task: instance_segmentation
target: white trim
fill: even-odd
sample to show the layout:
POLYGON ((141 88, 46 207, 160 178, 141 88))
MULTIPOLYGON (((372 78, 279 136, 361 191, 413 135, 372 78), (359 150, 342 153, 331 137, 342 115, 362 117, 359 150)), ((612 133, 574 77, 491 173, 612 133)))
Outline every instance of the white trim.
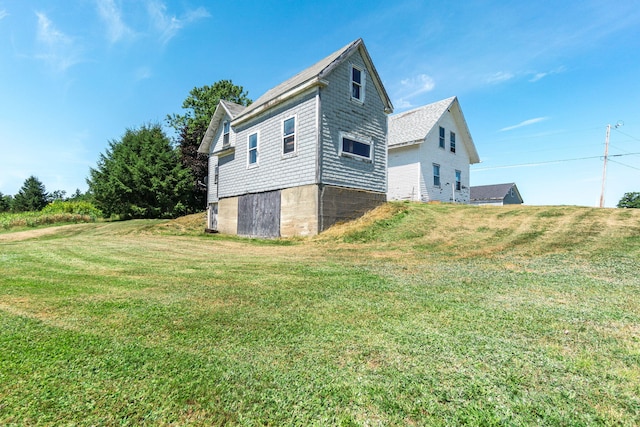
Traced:
POLYGON ((260 143, 260 132, 261 131, 257 130, 249 134, 247 138, 247 169, 254 168, 258 167, 260 162, 260 149, 259 151, 260 143), (255 149, 250 149, 250 140, 253 135, 256 135, 256 145, 255 149), (256 163, 250 163, 251 154, 250 156, 252 150, 255 150, 256 154, 256 163))
POLYGON ((298 149, 297 151, 298 145, 298 119, 297 114, 293 114, 282 119, 281 122, 281 154, 282 158, 293 157, 297 155, 298 149), (285 141, 284 125, 286 121, 291 120, 289 119, 294 119, 294 129, 293 133, 294 139, 294 147, 293 151, 286 153, 284 151, 285 145, 285 141))
POLYGON ((364 104, 365 100, 366 88, 366 78, 365 67, 361 67, 358 65, 350 63, 349 72, 349 95, 351 100, 360 104, 364 104), (354 84, 359 85, 360 87, 360 98, 353 97, 353 88, 354 84), (360 83, 353 81, 353 69, 357 69, 360 73, 360 83))
POLYGON ((340 131, 339 136, 339 155, 343 157, 347 157, 362 161, 369 162, 373 163, 374 157, 374 149, 373 142, 371 138, 365 138, 357 137, 352 134, 340 131), (357 154, 346 151, 343 151, 343 141, 345 138, 359 143, 364 144, 369 146, 369 157, 365 157, 357 154))

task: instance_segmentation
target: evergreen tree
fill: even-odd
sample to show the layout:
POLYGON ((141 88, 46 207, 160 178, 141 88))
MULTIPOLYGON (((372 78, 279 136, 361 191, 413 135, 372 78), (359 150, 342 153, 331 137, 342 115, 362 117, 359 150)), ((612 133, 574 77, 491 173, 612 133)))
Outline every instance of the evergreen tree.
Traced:
POLYGON ((13 200, 12 196, 8 195, 3 195, 1 191, 0 194, 0 212, 7 212, 11 210, 12 208, 12 204, 13 200))
POLYGON ((31 176, 26 179, 23 185, 19 191, 15 196, 13 202, 13 210, 17 212, 34 211, 39 211, 47 205, 48 201, 48 196, 44 184, 34 176, 31 176))
POLYGON ((130 218, 154 218, 179 216, 185 212, 185 202, 190 189, 191 175, 181 164, 178 157, 178 151, 173 148, 169 139, 158 124, 143 126, 139 129, 127 130, 121 140, 110 142, 105 154, 100 155, 96 169, 90 169, 90 176, 87 182, 96 204, 107 217, 118 216, 123 219, 130 218))

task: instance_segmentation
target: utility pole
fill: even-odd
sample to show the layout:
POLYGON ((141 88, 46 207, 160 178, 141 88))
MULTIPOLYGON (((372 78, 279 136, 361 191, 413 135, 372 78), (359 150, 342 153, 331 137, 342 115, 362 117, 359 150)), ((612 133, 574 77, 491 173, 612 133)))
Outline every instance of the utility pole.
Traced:
MULTIPOLYGON (((605 147, 604 156, 603 171, 602 184, 599 207, 604 209, 604 198, 606 182, 606 172, 608 157, 608 153, 610 134, 611 126, 609 123, 606 130, 605 147)), ((624 124, 622 121, 618 121, 614 127, 616 129, 624 124)))
POLYGON ((604 209, 604 198, 606 178, 606 172, 608 157, 608 153, 610 133, 611 126, 612 125, 608 124, 606 130, 605 146, 604 157, 603 169, 602 184, 600 199, 599 207, 604 209))

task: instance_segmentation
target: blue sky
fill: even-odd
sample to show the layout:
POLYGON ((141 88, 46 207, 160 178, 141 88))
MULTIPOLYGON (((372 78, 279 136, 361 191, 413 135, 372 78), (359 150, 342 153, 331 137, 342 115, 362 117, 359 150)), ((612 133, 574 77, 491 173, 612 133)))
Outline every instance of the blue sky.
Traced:
POLYGON ((611 131, 606 187, 606 206, 614 206, 625 192, 640 191, 640 7, 637 1, 462 1, 281 1, 277 2, 180 0, 62 0, 0 0, 0 193, 15 194, 29 175, 36 175, 49 190, 85 191, 88 173, 110 141, 119 139, 126 129, 164 120, 167 114, 182 113, 181 104, 192 88, 229 78, 246 89, 252 99, 353 40, 362 36, 397 112, 457 95, 482 162, 471 167, 471 185, 516 182, 526 204, 544 205, 565 204, 597 206, 601 191, 606 124, 625 123, 611 131))

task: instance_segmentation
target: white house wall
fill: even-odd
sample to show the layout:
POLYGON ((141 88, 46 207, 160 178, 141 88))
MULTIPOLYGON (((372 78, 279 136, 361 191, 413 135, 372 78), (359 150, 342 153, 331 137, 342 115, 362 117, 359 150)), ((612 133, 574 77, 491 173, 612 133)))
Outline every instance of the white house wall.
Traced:
POLYGON ((428 134, 426 143, 421 144, 421 159, 426 159, 422 165, 423 198, 427 201, 433 201, 452 202, 452 185, 455 185, 455 170, 461 171, 462 191, 455 191, 456 203, 469 203, 470 172, 469 157, 463 142, 463 135, 454 118, 450 112, 446 112, 428 134), (433 185, 433 163, 440 164, 440 179, 441 185, 437 187, 433 185), (439 147, 439 126, 445 127, 445 149, 439 147), (450 130, 456 134, 456 152, 452 153, 450 149, 450 130))
POLYGON ((389 200, 403 200, 420 201, 422 192, 421 179, 421 168, 419 160, 419 145, 410 146, 389 150, 388 157, 388 191, 387 196, 389 200))

